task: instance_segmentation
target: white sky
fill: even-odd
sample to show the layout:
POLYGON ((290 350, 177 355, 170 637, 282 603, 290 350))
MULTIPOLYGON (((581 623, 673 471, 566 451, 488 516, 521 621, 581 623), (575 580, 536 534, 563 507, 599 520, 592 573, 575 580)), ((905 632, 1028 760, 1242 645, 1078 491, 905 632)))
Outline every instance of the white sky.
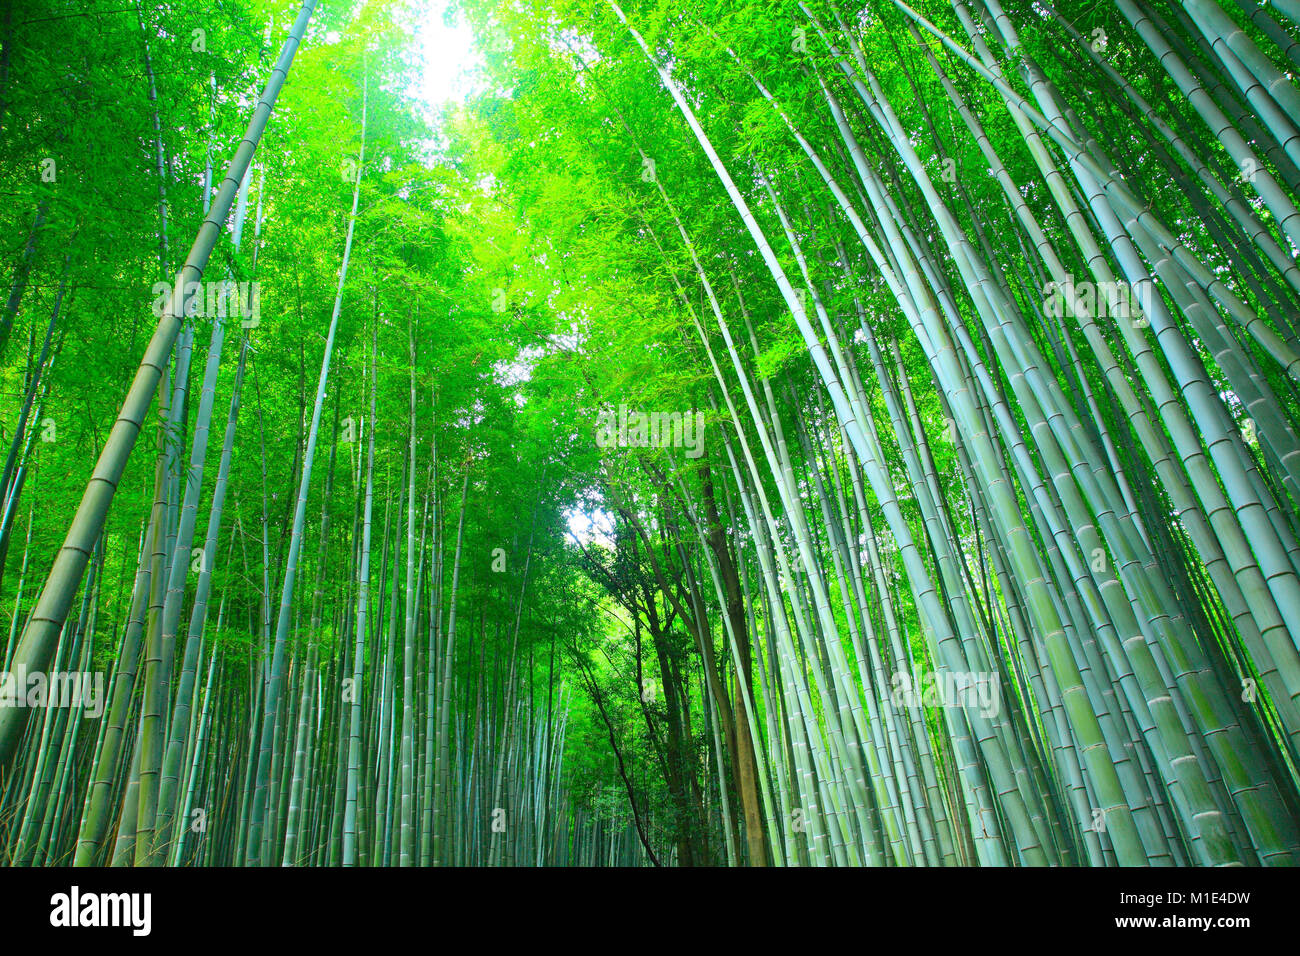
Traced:
POLYGON ((423 69, 416 91, 429 106, 436 107, 449 100, 462 100, 475 89, 476 83, 464 71, 478 65, 479 59, 471 50, 473 39, 472 31, 461 21, 450 27, 445 23, 444 15, 448 4, 446 0, 426 0, 416 27, 416 38, 422 51, 424 60, 423 69))
POLYGON ((565 509, 563 513, 569 529, 585 546, 595 542, 612 549, 614 545, 612 534, 614 530, 614 524, 612 516, 601 509, 596 508, 593 514, 576 507, 565 509))

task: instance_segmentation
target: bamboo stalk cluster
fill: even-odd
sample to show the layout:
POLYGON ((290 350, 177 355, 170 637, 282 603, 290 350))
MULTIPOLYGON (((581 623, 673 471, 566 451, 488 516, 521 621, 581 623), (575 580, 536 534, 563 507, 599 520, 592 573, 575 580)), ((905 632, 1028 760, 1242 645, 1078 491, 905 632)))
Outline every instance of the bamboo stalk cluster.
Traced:
MULTIPOLYGON (((1251 36, 1214 2, 1167 4, 1173 22, 1120 0, 1132 61, 1158 63, 1190 107, 1178 120, 1204 124, 1181 135, 1060 11, 954 1, 946 12, 967 46, 904 2, 866 7, 852 22, 832 3, 784 8, 762 43, 689 12, 657 22, 653 43, 613 0, 607 5, 632 41, 616 67, 569 49, 576 69, 601 78, 593 108, 613 112, 638 157, 647 158, 646 136, 621 116, 613 74, 643 55, 678 112, 734 218, 763 269, 725 253, 705 259, 659 168, 655 201, 633 214, 653 244, 713 378, 707 391, 743 519, 732 525, 750 618, 747 634, 722 614, 728 642, 764 662, 755 694, 746 662, 736 653, 733 709, 748 712, 758 781, 753 815, 766 829, 767 847, 750 837, 748 859, 821 864, 1292 864, 1297 862, 1297 547, 1294 239, 1290 146, 1299 117, 1293 81, 1278 64, 1292 55, 1294 22, 1267 16, 1266 37, 1251 36), (775 287, 808 358, 795 389, 763 374, 747 288, 775 287), (773 95, 745 55, 792 27, 823 44, 801 63, 810 102, 773 95), (772 110, 791 147, 726 156, 714 145, 730 101, 772 110), (932 707, 892 690, 943 677, 992 676, 1002 705, 932 707), (1080 81, 1074 62, 1091 64, 1089 112, 1035 58, 1080 81), (957 500, 936 468, 936 441, 955 453, 957 500), (986 168, 992 184, 943 173, 955 156, 986 168), (1062 39, 1025 46, 1016 19, 1062 39), (921 414, 916 389, 938 402, 939 416, 921 414), (1067 289, 1054 316, 1042 296, 1067 289), (903 352, 921 352, 926 382, 903 352), (653 235, 658 220, 681 244, 653 235), (732 291, 714 285, 729 267, 732 291)), ((711 548, 687 467, 675 462, 677 479, 649 472, 659 503, 643 502, 657 522, 687 519, 679 565, 724 609, 724 548, 711 548)))
MULTIPOLYGON (((290 865, 1294 865, 1300 862, 1300 180, 1300 6, 1191 0, 1048 5, 997 0, 936 2, 632 3, 511 5, 466 3, 476 28, 505 30, 512 54, 488 65, 502 90, 463 105, 447 125, 459 163, 491 163, 492 183, 459 184, 457 272, 511 288, 509 309, 483 308, 506 365, 529 354, 531 383, 507 397, 516 433, 478 399, 443 405, 483 355, 431 372, 429 336, 453 334, 420 293, 395 294, 373 254, 366 316, 347 275, 367 192, 366 146, 375 89, 362 66, 359 153, 313 403, 304 383, 284 537, 273 561, 261 391, 256 404, 262 482, 258 532, 222 525, 235 450, 253 448, 242 392, 257 349, 243 330, 212 493, 202 488, 221 375, 224 327, 215 319, 200 380, 182 283, 158 326, 38 601, 28 610, 30 507, 4 668, 90 670, 105 586, 127 597, 100 724, 62 707, 0 709, 0 852, 7 863, 290 865), (105 581, 107 509, 156 395, 158 444, 151 506, 130 546, 134 575, 105 581), (600 440, 612 406, 647 397, 705 422, 689 448, 600 440), (360 353, 361 432, 341 460, 338 340, 360 353), (564 531, 565 504, 610 519, 606 541, 564 531), (253 542, 246 582, 214 587, 214 570, 253 542), (510 572, 483 572, 496 541, 510 572)), ((240 249, 256 146, 315 4, 307 0, 183 269, 202 273, 233 208, 232 249, 240 249)), ((54 317, 28 377, 4 480, 0 554, 6 552, 48 377, 54 317)), ((165 190, 158 264, 168 274, 165 190)), ((259 182, 253 260, 263 223, 259 182)))

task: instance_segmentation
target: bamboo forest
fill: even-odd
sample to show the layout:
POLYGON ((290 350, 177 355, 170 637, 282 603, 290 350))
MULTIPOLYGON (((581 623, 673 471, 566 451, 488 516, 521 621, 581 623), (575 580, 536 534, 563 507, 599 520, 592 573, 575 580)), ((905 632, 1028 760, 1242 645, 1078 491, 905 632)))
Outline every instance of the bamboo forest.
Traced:
POLYGON ((0 0, 0 863, 7 867, 1157 867, 1300 866, 1300 0, 0 0))

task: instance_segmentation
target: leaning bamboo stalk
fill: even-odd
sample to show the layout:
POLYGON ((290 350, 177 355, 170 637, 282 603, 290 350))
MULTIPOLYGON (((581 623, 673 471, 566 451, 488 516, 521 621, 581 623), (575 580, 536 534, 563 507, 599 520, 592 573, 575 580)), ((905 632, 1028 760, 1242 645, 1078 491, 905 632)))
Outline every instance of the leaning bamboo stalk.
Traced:
MULTIPOLYGON (((15 663, 35 672, 45 670, 95 541, 101 532, 113 497, 193 296, 193 284, 201 277, 234 200, 238 187, 264 130, 317 0, 305 0, 238 149, 172 290, 172 294, 101 453, 63 545, 55 559, 38 603, 15 654, 15 663)), ((27 708, 7 708, 0 715, 0 768, 6 768, 12 761, 28 716, 27 708)))

